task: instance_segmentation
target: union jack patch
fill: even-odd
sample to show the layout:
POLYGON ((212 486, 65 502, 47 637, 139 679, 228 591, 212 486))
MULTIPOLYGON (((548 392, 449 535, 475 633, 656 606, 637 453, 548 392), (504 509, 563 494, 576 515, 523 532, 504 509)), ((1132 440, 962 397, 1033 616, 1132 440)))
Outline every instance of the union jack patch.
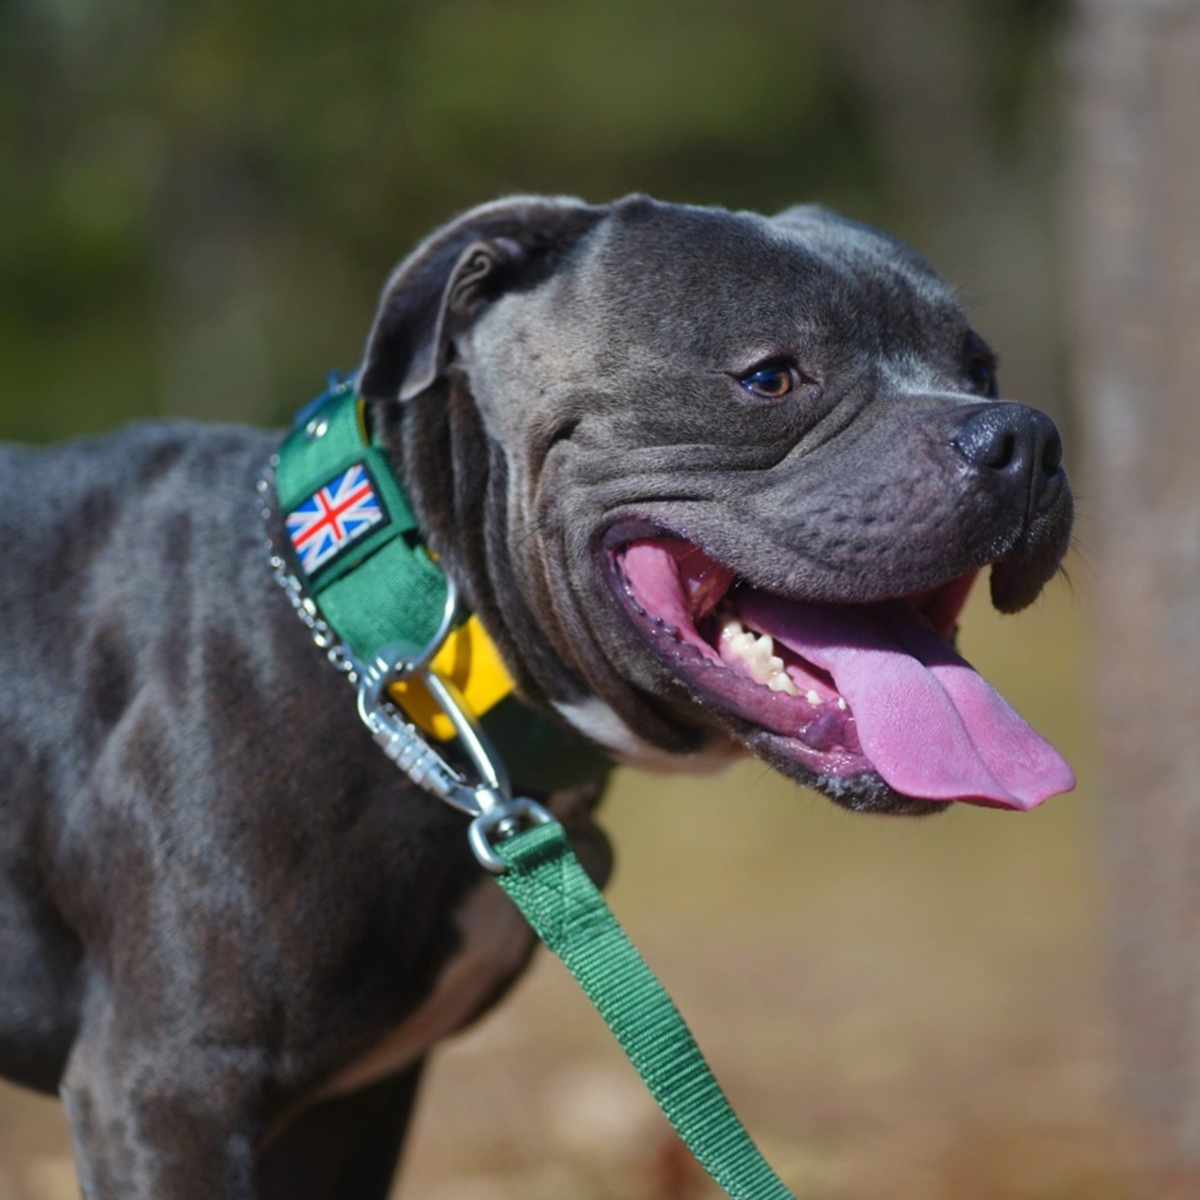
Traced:
POLYGON ((372 528, 387 518, 371 477, 363 462, 354 464, 319 489, 286 516, 286 527, 303 569, 310 577, 324 565, 355 543, 372 528))

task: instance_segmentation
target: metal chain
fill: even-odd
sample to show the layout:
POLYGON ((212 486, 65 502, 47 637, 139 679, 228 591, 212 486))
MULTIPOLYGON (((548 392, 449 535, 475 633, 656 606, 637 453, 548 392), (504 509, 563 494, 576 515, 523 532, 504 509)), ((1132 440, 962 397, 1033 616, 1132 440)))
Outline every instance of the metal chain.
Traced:
POLYGON ((348 648, 336 635, 333 629, 322 617, 316 604, 307 594, 301 581, 278 550, 272 531, 276 522, 277 512, 274 499, 273 478, 279 462, 278 454, 272 454, 256 485, 260 514, 264 522, 265 546, 275 580, 283 590, 296 614, 309 631, 313 641, 338 671, 346 676, 351 685, 357 686, 360 680, 361 668, 348 648))

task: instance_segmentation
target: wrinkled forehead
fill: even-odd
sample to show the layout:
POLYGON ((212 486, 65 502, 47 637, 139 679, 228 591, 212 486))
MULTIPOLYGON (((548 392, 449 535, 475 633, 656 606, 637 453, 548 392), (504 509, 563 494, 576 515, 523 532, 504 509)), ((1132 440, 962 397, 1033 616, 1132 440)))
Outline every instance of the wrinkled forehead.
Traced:
POLYGON ((793 209, 775 218, 649 203, 619 209, 597 229, 562 282, 561 303, 580 303, 605 324, 606 340, 625 339, 645 345, 667 335, 677 343, 682 336, 700 353, 735 343, 794 345, 798 337, 854 343, 884 356, 918 353, 926 343, 965 329, 966 320, 956 296, 918 253, 888 235, 816 208, 793 209))

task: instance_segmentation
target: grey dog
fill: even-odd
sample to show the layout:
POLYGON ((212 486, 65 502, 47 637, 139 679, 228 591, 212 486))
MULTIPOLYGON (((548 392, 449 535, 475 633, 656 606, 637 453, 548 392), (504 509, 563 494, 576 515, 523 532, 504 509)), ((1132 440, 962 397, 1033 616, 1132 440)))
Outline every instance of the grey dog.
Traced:
MULTIPOLYGON (((426 240, 388 282, 359 377, 367 413, 408 493, 426 543, 497 645, 525 707, 615 761, 688 771, 748 752, 855 811, 926 813, 953 799, 1024 809, 1072 785, 1067 766, 952 650, 956 620, 973 578, 988 567, 993 603, 1006 612, 1026 606, 1058 568, 1070 535, 1071 503, 1055 426, 1039 411, 997 399, 994 358, 953 293, 918 254, 882 233, 811 206, 768 217, 630 198, 602 207, 567 199, 516 198, 475 209, 426 240)), ((280 437, 258 429, 152 423, 54 448, 0 450, 0 656, 0 1072, 65 1099, 85 1195, 124 1200, 385 1196, 426 1051, 493 1003, 530 957, 532 936, 465 847, 463 818, 403 779, 365 732, 348 691, 268 570, 257 484, 280 437)), ((607 873, 607 844, 590 820, 598 784, 546 793, 596 878, 607 873)), ((509 762, 518 784, 536 763, 509 762)))

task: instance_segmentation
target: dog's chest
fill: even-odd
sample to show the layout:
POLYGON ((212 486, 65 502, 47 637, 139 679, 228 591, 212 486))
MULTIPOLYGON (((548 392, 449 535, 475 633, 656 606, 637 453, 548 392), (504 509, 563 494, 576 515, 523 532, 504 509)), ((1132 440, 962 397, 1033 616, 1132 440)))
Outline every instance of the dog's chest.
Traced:
POLYGON ((465 1025, 514 978, 527 961, 536 938, 516 908, 491 877, 485 877, 468 893, 456 915, 455 924, 462 940, 459 949, 445 962, 429 994, 413 1013, 364 1053, 337 1072, 312 1099, 323 1099, 352 1092, 378 1081, 415 1063, 437 1042, 465 1025))

